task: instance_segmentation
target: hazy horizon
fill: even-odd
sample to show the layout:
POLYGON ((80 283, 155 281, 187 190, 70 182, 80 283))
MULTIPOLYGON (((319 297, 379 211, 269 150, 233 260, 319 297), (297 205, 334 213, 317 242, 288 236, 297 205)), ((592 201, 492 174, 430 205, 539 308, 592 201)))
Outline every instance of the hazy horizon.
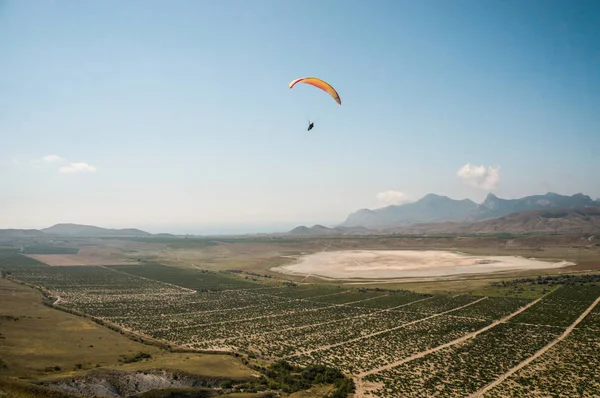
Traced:
POLYGON ((336 225, 357 209, 407 203, 430 193, 481 202, 489 192, 506 199, 551 192, 567 195, 581 193, 600 198, 600 133, 600 24, 600 4, 593 1, 507 1, 503 2, 381 1, 377 3, 262 0, 250 3, 227 1, 64 2, 0 1, 0 130, 3 139, 0 148, 0 228, 43 228, 67 222, 113 228, 152 228, 197 231, 275 232, 299 225, 336 225), (342 107, 317 88, 299 84, 290 91, 287 83, 302 76, 317 76, 331 83, 340 93, 342 107), (315 120, 315 129, 306 132, 307 119, 315 120))
MULTIPOLYGON (((49 225, 40 225, 29 227, 33 229, 41 229, 48 228, 57 224, 68 224, 91 225, 103 228, 112 228, 116 229, 135 228, 154 234, 163 233, 168 233, 180 235, 218 235, 251 234, 276 233, 287 232, 299 226, 306 226, 311 227, 315 225, 322 225, 328 227, 334 227, 342 223, 346 218, 339 220, 305 220, 274 222, 243 223, 189 224, 164 224, 144 223, 133 225, 126 225, 118 223, 88 224, 75 221, 62 221, 49 225)), ((560 195, 571 196, 579 193, 568 193, 552 192, 560 195)), ((469 198, 449 198, 454 200, 471 199, 469 198)), ((550 192, 538 193, 542 195, 550 192)), ((500 198, 503 199, 516 199, 514 198, 500 198)), ((413 203, 412 201, 401 204, 413 203)), ((592 200, 596 199, 600 199, 591 197, 592 200)), ((585 191, 580 193, 585 195, 585 191)))

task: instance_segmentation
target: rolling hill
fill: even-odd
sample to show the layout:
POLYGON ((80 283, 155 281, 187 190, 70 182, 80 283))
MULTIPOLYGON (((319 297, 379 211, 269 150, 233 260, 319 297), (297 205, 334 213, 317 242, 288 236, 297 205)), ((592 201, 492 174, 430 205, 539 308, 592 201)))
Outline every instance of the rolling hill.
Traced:
POLYGON ((131 228, 129 229, 109 229, 88 225, 64 223, 65 224, 57 224, 48 228, 41 229, 42 232, 53 235, 67 237, 134 237, 153 236, 150 233, 136 229, 131 228))
POLYGON ((0 229, 0 238, 35 238, 44 237, 45 235, 44 233, 38 230, 34 229, 0 229))

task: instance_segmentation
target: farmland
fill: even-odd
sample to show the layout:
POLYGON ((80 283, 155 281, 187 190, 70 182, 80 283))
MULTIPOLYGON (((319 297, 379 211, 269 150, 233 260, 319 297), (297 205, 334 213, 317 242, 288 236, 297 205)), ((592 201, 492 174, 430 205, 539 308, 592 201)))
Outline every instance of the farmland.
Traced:
MULTIPOLYGON (((590 312, 585 319, 596 310, 600 295, 600 286, 564 286, 556 290, 518 314, 473 338, 450 345, 430 355, 403 362, 397 366, 367 375, 366 381, 374 383, 380 387, 373 393, 377 396, 388 397, 396 396, 401 391, 404 396, 420 396, 424 393, 431 395, 435 394, 443 396, 465 396, 476 393, 556 340, 569 325, 576 326, 579 318, 585 315, 586 310, 590 312)), ((593 353, 594 343, 589 332, 577 330, 566 342, 582 340, 581 335, 589 337, 583 341, 588 344, 578 357, 588 357, 593 353)), ((524 381, 518 378, 525 386, 534 385, 538 388, 543 384, 524 381)), ((511 392, 517 391, 516 387, 507 387, 499 383, 511 392)), ((589 382, 593 385, 594 381, 586 379, 585 384, 589 382)), ((587 366, 579 371, 584 374, 587 366)), ((573 384, 577 385, 577 379, 572 379, 573 384)), ((545 394, 555 390, 545 390, 545 394)), ((557 363, 554 370, 560 369, 557 363)), ((561 348, 570 344, 564 343, 561 348)))
POLYGON ((95 265, 49 266, 17 253, 7 251, 0 260, 3 274, 11 279, 36 287, 44 292, 48 304, 76 314, 84 314, 100 323, 173 348, 202 352, 234 352, 252 363, 273 363, 282 359, 292 366, 330 366, 355 378, 358 396, 394 397, 399 396, 465 396, 482 393, 485 397, 522 396, 524 392, 545 396, 556 391, 597 391, 598 386, 592 374, 600 362, 594 354, 599 347, 600 307, 595 305, 600 294, 599 278, 593 275, 569 278, 529 278, 479 286, 476 292, 454 292, 450 294, 420 293, 397 286, 359 287, 347 284, 292 283, 266 274, 194 267, 175 267, 149 262, 133 265, 95 265))
POLYGON ((550 395, 573 396, 600 396, 600 380, 597 376, 598 366, 598 351, 600 347, 600 335, 597 330, 586 328, 575 329, 565 340, 555 346, 543 356, 528 366, 508 378, 496 388, 492 389, 483 396, 487 398, 498 397, 519 397, 524 396, 541 397, 550 395))
POLYGON ((192 372, 199 378, 245 379, 253 379, 253 371, 236 358, 230 356, 186 353, 176 353, 133 340, 89 320, 50 308, 42 304, 42 295, 36 290, 0 278, 0 396, 13 397, 66 397, 67 395, 31 384, 25 384, 18 381, 53 380, 60 377, 81 378, 86 374, 101 369, 105 371, 136 372, 154 369, 168 369, 171 373, 192 372))

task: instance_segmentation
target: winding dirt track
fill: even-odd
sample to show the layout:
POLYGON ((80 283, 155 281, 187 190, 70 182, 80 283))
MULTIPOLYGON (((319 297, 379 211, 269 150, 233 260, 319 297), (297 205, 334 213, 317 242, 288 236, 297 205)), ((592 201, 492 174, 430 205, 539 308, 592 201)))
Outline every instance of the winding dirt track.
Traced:
POLYGON ((600 301, 600 296, 559 336, 547 345, 542 348, 533 355, 520 363, 502 375, 496 380, 469 396, 469 398, 475 398, 483 396, 483 394, 497 386, 503 382, 507 378, 532 362, 545 353, 555 345, 566 338, 574 329, 595 307, 600 301))

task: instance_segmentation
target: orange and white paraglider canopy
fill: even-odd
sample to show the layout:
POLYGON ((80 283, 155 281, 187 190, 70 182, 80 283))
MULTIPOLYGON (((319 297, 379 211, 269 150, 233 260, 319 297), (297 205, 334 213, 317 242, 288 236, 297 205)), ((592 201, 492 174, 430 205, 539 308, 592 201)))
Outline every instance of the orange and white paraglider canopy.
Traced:
POLYGON ((328 83, 318 78, 312 77, 306 77, 300 78, 292 81, 289 85, 290 89, 294 87, 297 83, 303 83, 311 85, 316 87, 326 92, 341 106, 341 100, 336 90, 328 83))

